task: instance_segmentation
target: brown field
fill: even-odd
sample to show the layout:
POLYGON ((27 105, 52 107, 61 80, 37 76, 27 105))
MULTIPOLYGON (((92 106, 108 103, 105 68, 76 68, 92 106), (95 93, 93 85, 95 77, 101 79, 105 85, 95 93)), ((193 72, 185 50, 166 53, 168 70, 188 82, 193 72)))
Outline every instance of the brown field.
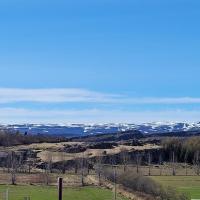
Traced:
MULTIPOLYGON (((67 153, 63 152, 64 147, 67 145, 80 145, 85 146, 87 145, 83 142, 62 142, 60 143, 43 143, 37 144, 23 145, 19 145, 17 146, 0 148, 0 150, 5 151, 18 151, 30 149, 38 152, 38 158, 40 158, 42 162, 43 161, 47 161, 49 158, 49 154, 51 154, 52 160, 54 162, 56 162, 66 160, 72 160, 75 158, 81 158, 83 157, 83 153, 67 153)), ((130 152, 138 150, 139 151, 154 149, 156 149, 160 148, 160 146, 152 144, 147 144, 143 146, 130 146, 120 145, 111 149, 88 149, 84 152, 84 156, 87 157, 93 157, 101 155, 106 151, 107 155, 112 155, 120 153, 122 149, 130 152)))

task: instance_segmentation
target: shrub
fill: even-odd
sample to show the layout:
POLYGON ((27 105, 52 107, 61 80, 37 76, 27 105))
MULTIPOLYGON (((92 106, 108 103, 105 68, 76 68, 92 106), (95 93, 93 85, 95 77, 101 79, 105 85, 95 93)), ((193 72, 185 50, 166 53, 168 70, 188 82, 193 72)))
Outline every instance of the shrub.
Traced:
MULTIPOLYGON (((128 171, 126 172, 122 172, 118 174, 117 175, 116 183, 120 184, 129 189, 143 193, 148 194, 154 197, 159 200, 189 200, 189 199, 185 194, 179 193, 175 190, 174 189, 169 187, 167 188, 162 187, 162 186, 150 178, 148 177, 143 176, 132 171, 128 171)), ((104 171, 104 175, 108 180, 113 181, 114 181, 114 174, 112 169, 107 169, 109 168, 102 170, 104 171)))

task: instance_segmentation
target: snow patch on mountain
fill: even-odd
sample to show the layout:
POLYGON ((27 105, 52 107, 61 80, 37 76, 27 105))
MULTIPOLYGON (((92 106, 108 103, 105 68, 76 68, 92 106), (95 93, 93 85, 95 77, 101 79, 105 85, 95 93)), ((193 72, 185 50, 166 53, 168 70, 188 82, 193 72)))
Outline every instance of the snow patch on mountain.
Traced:
POLYGON ((200 131, 200 122, 196 123, 177 123, 171 122, 167 123, 159 122, 152 122, 154 123, 134 124, 126 124, 122 123, 117 124, 111 123, 113 124, 22 124, 4 125, 0 125, 0 128, 8 129, 21 132, 21 133, 25 133, 26 132, 32 134, 45 134, 70 136, 81 136, 93 134, 115 133, 115 132, 131 130, 138 130, 142 132, 143 134, 160 133, 174 132, 189 131, 200 131))

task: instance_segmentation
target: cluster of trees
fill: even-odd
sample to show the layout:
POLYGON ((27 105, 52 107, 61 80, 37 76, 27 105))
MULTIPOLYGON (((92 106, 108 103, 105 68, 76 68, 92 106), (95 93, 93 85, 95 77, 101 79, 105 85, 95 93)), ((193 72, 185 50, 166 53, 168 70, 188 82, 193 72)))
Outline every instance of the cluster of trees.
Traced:
POLYGON ((22 134, 18 132, 12 132, 8 130, 0 130, 0 146, 10 146, 19 145, 35 143, 52 142, 59 142, 67 141, 69 140, 64 137, 56 136, 54 136, 45 135, 41 134, 33 135, 25 133, 26 134, 22 134))
POLYGON ((0 166, 3 168, 4 172, 10 173, 11 177, 11 182, 13 185, 16 184, 16 174, 19 173, 31 173, 31 170, 35 163, 34 161, 36 160, 36 155, 31 152, 32 151, 27 150, 27 151, 16 152, 14 151, 2 152, 3 154, 1 154, 0 166), (1 156, 3 155, 3 157, 1 156))
POLYGON ((169 160, 173 159, 174 156, 177 162, 183 162, 193 164, 198 164, 200 161, 200 137, 196 136, 197 137, 181 138, 168 138, 164 140, 163 139, 162 146, 163 144, 164 157, 169 160))

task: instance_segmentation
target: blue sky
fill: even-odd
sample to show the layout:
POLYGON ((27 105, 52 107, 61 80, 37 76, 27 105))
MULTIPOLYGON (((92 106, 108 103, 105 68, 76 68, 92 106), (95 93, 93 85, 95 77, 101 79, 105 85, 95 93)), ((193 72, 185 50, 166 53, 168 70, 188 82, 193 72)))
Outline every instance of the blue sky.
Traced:
POLYGON ((31 122, 38 123, 72 123, 127 122, 176 121, 200 121, 200 97, 199 93, 200 83, 199 79, 200 69, 200 30, 199 26, 200 12, 200 2, 196 0, 151 0, 128 0, 124 1, 112 0, 96 0, 50 1, 1 0, 0 6, 0 123, 7 123, 31 122))

